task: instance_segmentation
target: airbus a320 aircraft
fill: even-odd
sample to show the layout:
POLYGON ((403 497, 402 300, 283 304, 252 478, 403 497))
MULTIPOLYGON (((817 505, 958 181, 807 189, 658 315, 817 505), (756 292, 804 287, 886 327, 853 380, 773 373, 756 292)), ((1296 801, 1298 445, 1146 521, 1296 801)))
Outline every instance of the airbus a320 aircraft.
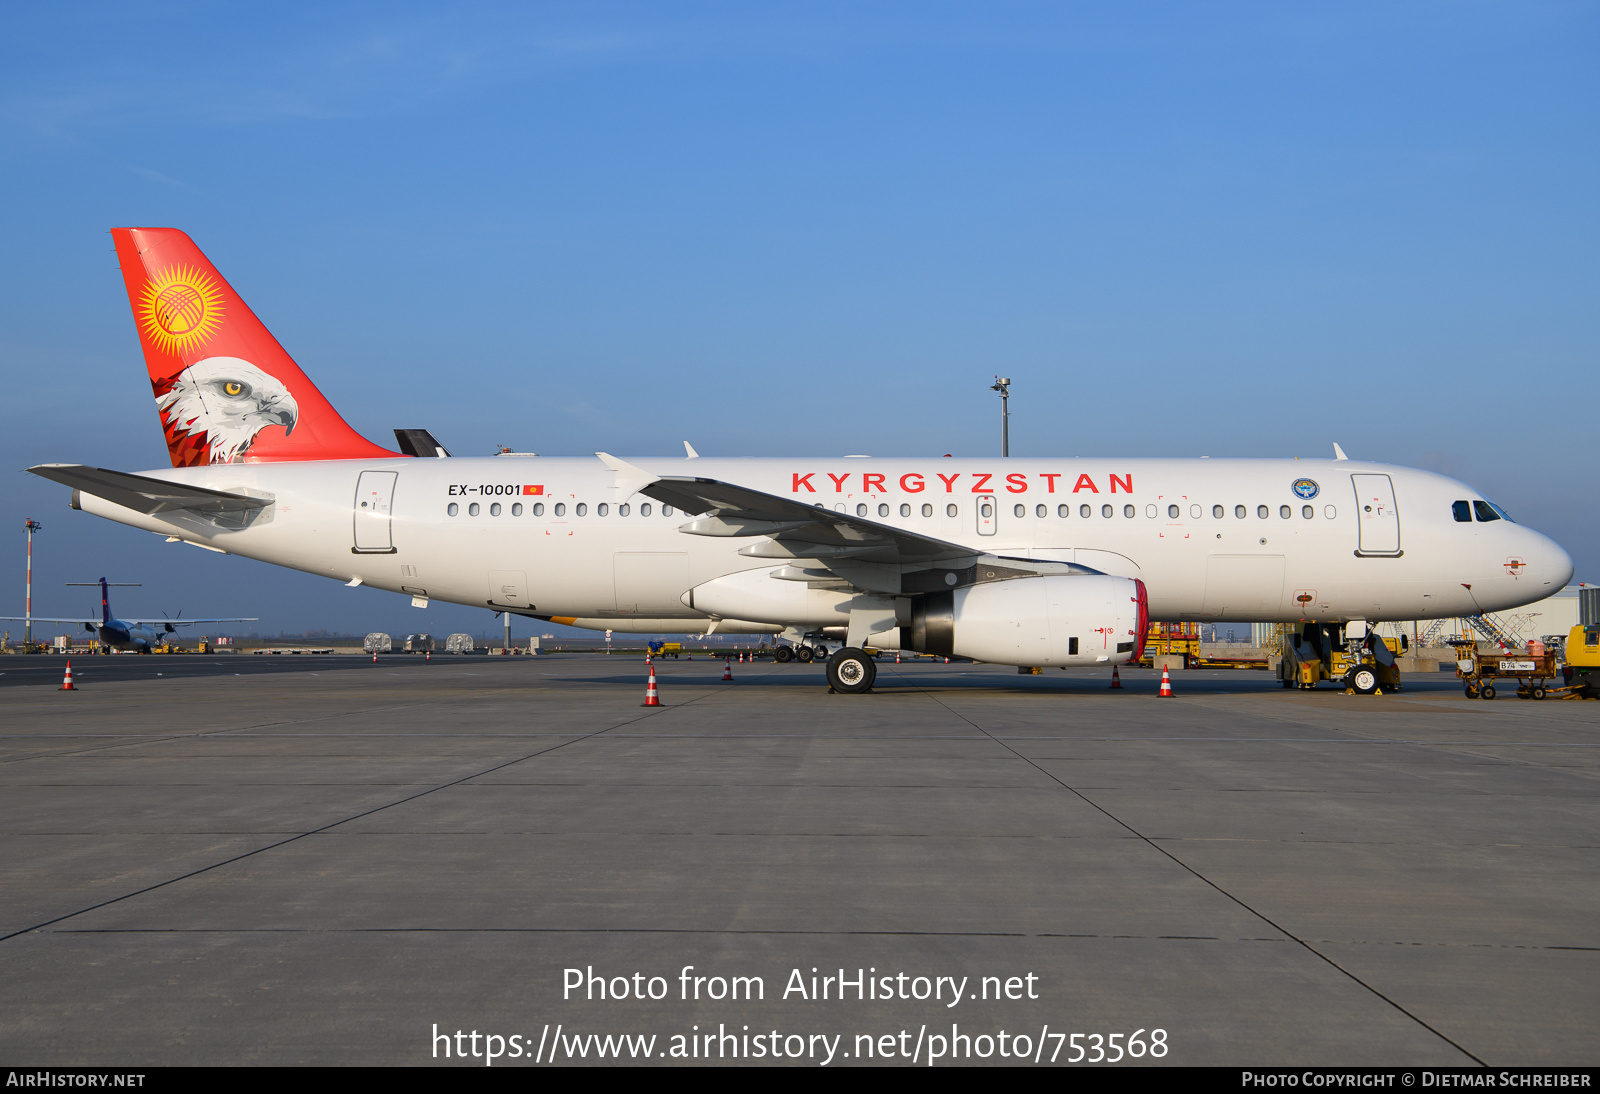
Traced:
POLYGON ((54 618, 32 617, 0 617, 9 621, 28 619, 35 623, 64 623, 82 626, 84 630, 96 634, 98 640, 105 646, 125 652, 149 653, 155 645, 179 627, 224 622, 255 621, 255 617, 239 617, 220 619, 198 618, 192 619, 172 618, 118 618, 112 616, 109 606, 108 585, 134 586, 138 583, 110 583, 103 577, 96 583, 73 582, 68 585, 99 585, 103 607, 100 617, 54 618))
POLYGON ((1338 458, 1330 460, 825 458, 695 459, 452 457, 423 430, 396 430, 402 453, 371 444, 346 423, 184 233, 171 228, 122 228, 112 232, 173 467, 134 474, 62 463, 30 469, 73 488, 73 507, 189 543, 377 588, 589 628, 640 631, 780 633, 796 644, 837 633, 845 645, 828 660, 828 683, 843 692, 870 690, 876 669, 863 647, 911 650, 1021 666, 1094 665, 1138 659, 1149 619, 1322 622, 1341 640, 1373 621, 1461 616, 1522 606, 1560 589, 1574 572, 1568 554, 1463 483, 1429 472, 1338 458))

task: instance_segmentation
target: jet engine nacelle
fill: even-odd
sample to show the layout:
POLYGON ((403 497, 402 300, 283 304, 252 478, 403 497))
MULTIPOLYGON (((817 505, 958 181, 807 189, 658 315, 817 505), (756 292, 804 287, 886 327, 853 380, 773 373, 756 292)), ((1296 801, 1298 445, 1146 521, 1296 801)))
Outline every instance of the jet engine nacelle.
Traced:
POLYGON ((983 662, 1029 666, 1059 666, 1131 661, 1141 657, 1148 626, 1147 598, 1142 581, 1106 575, 1073 575, 1014 579, 928 594, 913 600, 910 625, 900 628, 900 647, 924 653, 964 657, 983 662))

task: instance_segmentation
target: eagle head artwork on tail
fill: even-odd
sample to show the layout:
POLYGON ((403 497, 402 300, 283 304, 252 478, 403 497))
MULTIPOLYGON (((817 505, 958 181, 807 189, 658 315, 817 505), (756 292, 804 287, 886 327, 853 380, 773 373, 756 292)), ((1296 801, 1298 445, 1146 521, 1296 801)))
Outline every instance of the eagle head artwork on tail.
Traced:
POLYGON ((236 357, 211 357, 196 362, 169 380, 155 382, 157 403, 170 451, 203 446, 207 463, 236 463, 266 426, 285 426, 285 438, 293 432, 298 414, 297 402, 283 383, 246 361, 236 357))
POLYGON ((395 458, 401 455, 370 443, 348 425, 187 235, 173 228, 117 228, 112 233, 173 466, 179 467, 244 462, 395 458))

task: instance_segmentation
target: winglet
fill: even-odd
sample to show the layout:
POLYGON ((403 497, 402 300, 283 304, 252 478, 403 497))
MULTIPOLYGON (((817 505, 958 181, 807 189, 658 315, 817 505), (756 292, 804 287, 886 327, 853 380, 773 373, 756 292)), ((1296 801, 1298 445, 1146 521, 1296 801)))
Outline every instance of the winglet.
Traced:
POLYGON ((699 458, 699 454, 687 440, 683 442, 686 452, 686 459, 695 459, 699 458))
POLYGON ((615 487, 619 494, 619 501, 628 499, 645 487, 659 480, 659 476, 645 470, 604 452, 597 452, 596 456, 616 474, 615 487))
POLYGON ((1334 442, 1333 445, 1336 461, 1347 461, 1349 458, 1337 442, 1334 442))

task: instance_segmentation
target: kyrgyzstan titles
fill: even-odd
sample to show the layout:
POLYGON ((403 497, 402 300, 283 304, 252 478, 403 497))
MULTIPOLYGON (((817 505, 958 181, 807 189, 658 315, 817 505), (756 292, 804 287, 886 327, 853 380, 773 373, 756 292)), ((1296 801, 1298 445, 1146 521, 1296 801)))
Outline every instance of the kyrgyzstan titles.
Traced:
POLYGON ((1074 476, 1062 473, 1011 473, 1005 474, 973 472, 935 473, 930 475, 914 472, 898 475, 875 472, 812 472, 808 473, 792 472, 791 493, 803 496, 810 494, 885 494, 898 491, 903 493, 970 494, 1024 493, 1067 494, 1133 493, 1133 474, 1096 476, 1085 472, 1074 476))

